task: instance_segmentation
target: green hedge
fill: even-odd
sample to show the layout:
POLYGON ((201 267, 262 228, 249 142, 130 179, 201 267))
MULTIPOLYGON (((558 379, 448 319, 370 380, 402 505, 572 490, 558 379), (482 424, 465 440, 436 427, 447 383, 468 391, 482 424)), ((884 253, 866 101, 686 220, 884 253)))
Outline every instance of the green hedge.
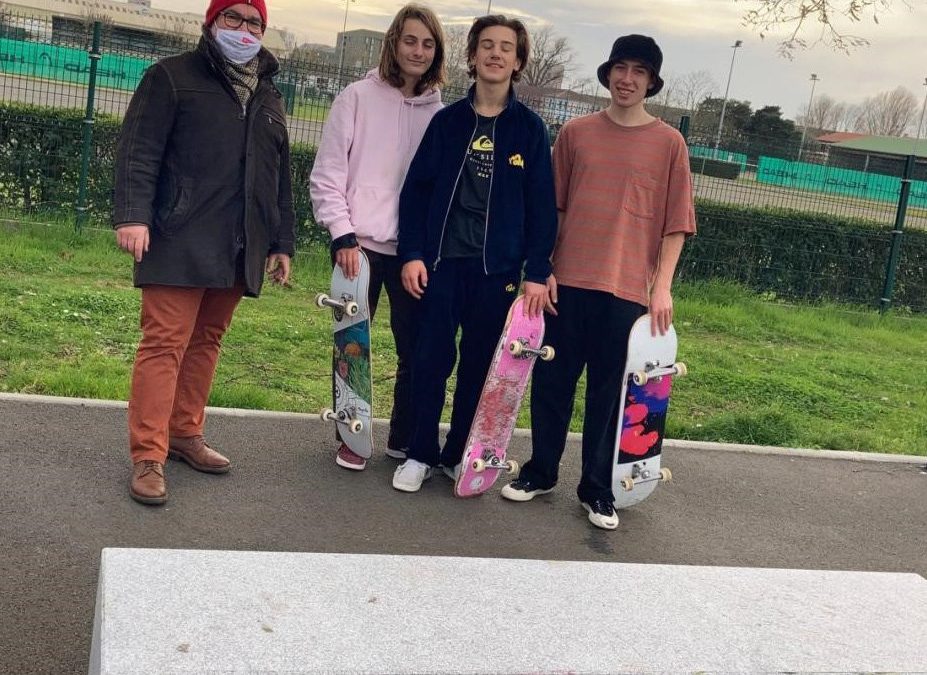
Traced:
MULTIPOLYGON (((9 211, 31 215, 44 214, 69 218, 74 216, 78 198, 84 113, 76 109, 57 109, 12 103, 0 104, 0 206, 9 211)), ((94 121, 88 180, 87 203, 90 221, 93 225, 110 226, 116 143, 122 120, 109 115, 97 114, 94 121)), ((329 235, 313 221, 308 191, 308 179, 315 156, 315 146, 294 144, 291 151, 295 207, 297 216, 298 239, 302 243, 327 241, 329 235)))
POLYGON ((690 165, 692 173, 699 173, 709 176, 727 179, 736 179, 740 176, 741 166, 739 163, 700 157, 690 156, 690 165))
MULTIPOLYGON (((29 214, 46 213, 65 213, 73 216, 77 202, 82 145, 83 114, 80 110, 55 109, 19 104, 5 104, 0 107, 0 205, 9 209, 29 214)), ((93 220, 101 222, 107 219, 111 207, 115 144, 120 122, 112 116, 98 115, 93 126, 93 143, 89 165, 87 201, 93 220)))
MULTIPOLYGON (((891 245, 891 228, 865 221, 817 213, 774 208, 752 208, 698 200, 696 209, 699 233, 686 244, 679 266, 679 278, 691 280, 721 278, 739 282, 757 291, 781 297, 844 302, 874 306, 882 296, 886 267, 891 245)), ((917 311, 927 311, 927 231, 905 230, 897 272, 892 305, 917 311)))
MULTIPOLYGON (((680 278, 691 280, 722 278, 739 282, 758 291, 781 297, 875 305, 881 296, 891 241, 890 229, 867 221, 784 209, 744 207, 699 200, 696 206, 700 233, 686 245, 679 267, 680 278)), ((14 104, 0 105, 0 206, 9 212, 30 214, 47 213, 72 217, 77 200, 82 140, 82 112, 14 104)), ((88 187, 89 211, 92 223, 108 227, 110 220, 115 147, 120 121, 100 114, 93 125, 93 141, 88 187)), ((907 230, 904 235, 892 305, 927 312, 927 231, 907 230)), ((307 183, 315 156, 315 147, 295 143, 290 151, 299 244, 328 243, 328 234, 313 221, 307 183)), ((737 163, 717 162, 736 168, 737 163)))

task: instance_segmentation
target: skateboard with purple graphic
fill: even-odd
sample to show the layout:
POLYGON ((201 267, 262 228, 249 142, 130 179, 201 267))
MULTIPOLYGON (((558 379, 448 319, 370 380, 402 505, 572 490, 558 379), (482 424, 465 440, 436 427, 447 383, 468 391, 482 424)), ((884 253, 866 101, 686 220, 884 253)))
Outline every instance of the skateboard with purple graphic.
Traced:
POLYGON ((619 425, 612 470, 612 486, 616 509, 626 508, 641 502, 653 492, 657 483, 672 480, 670 469, 661 466, 661 453, 668 407, 674 378, 684 376, 687 372, 685 364, 676 361, 677 339, 675 329, 671 326, 665 335, 651 336, 651 316, 647 314, 638 319, 633 326, 628 339, 628 351, 620 395, 619 425))
POLYGON ((490 489, 502 471, 512 474, 518 473, 518 462, 506 459, 506 453, 535 359, 550 360, 555 356, 553 348, 542 345, 544 330, 543 313, 533 318, 526 316, 523 310, 524 297, 520 295, 512 304, 484 384, 462 458, 459 475, 454 485, 454 494, 458 497, 475 497, 490 489))
POLYGON ((361 251, 359 255, 360 273, 353 279, 346 278, 337 264, 332 271, 330 293, 319 293, 316 297, 316 305, 321 308, 331 308, 333 319, 332 385, 333 397, 333 408, 324 408, 320 414, 321 420, 335 422, 342 441, 356 454, 366 459, 371 457, 373 448, 371 421, 372 383, 368 294, 370 268, 366 255, 361 251))

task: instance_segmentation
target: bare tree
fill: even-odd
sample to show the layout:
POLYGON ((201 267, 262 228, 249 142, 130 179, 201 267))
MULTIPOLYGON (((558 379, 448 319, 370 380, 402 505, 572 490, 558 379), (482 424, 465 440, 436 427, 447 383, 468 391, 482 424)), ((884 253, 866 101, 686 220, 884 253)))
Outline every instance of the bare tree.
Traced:
POLYGON ((469 25, 455 24, 445 27, 445 62, 448 80, 447 84, 448 88, 461 90, 466 89, 469 83, 467 68, 466 50, 469 25))
POLYGON ((913 94, 904 87, 899 86, 894 91, 882 92, 873 97, 865 99, 860 107, 861 111, 856 121, 855 130, 859 132, 883 136, 901 136, 910 125, 914 117, 917 106, 917 102, 913 94))
POLYGON ((679 77, 674 87, 675 96, 673 101, 678 107, 690 111, 696 110, 701 102, 707 98, 716 95, 719 90, 717 83, 708 71, 700 70, 687 73, 679 77))
POLYGON ((841 119, 839 121, 836 127, 836 130, 849 132, 855 129, 857 121, 861 114, 861 106, 858 104, 848 104, 841 119))
MULTIPOLYGON (((855 48, 870 44, 865 38, 845 32, 844 24, 857 24, 868 18, 878 25, 879 15, 889 10, 894 3, 890 0, 752 0, 756 7, 743 14, 745 23, 757 30, 762 38, 773 29, 784 27, 791 30, 787 37, 779 43, 779 51, 783 55, 790 58, 797 49, 804 49, 819 43, 831 48, 848 53, 855 48)), ((911 6, 903 0, 901 4, 911 6)))
POLYGON ((553 31, 552 26, 547 25, 531 34, 531 55, 527 66, 522 73, 522 82, 538 87, 560 86, 565 76, 572 71, 575 53, 565 37, 557 36, 553 31))
POLYGON ((664 108, 668 108, 677 102, 677 91, 679 87, 680 78, 673 73, 663 73, 662 77, 664 81, 664 85, 660 92, 650 100, 664 108))
POLYGON ((847 104, 837 101, 825 94, 818 97, 813 101, 810 111, 806 110, 797 117, 797 122, 800 126, 819 131, 840 131, 846 117, 847 104))

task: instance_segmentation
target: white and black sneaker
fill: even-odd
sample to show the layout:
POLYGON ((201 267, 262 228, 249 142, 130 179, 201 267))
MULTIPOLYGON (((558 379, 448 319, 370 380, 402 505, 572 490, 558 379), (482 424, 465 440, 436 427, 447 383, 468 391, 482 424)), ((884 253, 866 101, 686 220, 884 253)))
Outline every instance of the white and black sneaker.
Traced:
POLYGON ((512 501, 523 502, 532 500, 534 497, 552 492, 553 488, 546 489, 538 486, 528 479, 524 478, 518 478, 502 488, 501 493, 502 497, 512 501))
POLYGON ((613 530, 617 528, 619 523, 619 518, 614 508, 613 503, 603 499, 597 499, 590 502, 582 502, 582 506, 586 509, 590 522, 597 527, 608 530, 613 530))

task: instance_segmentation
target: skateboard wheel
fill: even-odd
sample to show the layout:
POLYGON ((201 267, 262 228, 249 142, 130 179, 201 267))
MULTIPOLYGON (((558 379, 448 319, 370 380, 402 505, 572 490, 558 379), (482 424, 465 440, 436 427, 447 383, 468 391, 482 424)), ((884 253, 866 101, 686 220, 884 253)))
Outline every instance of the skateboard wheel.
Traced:
POLYGON ((471 467, 474 471, 478 473, 484 471, 486 467, 486 462, 482 458, 478 458, 472 461, 471 467))
POLYGON ((320 308, 324 308, 326 305, 326 301, 329 300, 329 296, 324 293, 318 293, 315 298, 315 304, 320 308))
POLYGON ((642 386, 646 384, 649 380, 649 376, 647 372, 643 371, 635 371, 632 376, 633 383, 638 386, 642 386))
POLYGON ((675 373, 677 377, 682 377, 686 376, 688 372, 686 364, 683 362, 676 362, 674 366, 676 373, 675 373))
POLYGON ((344 306, 344 311, 347 315, 352 317, 357 315, 360 309, 357 303, 353 301, 347 301, 344 306))
POLYGON ((509 460, 505 463, 506 473, 513 476, 517 476, 520 470, 520 465, 517 461, 513 460, 509 460))
POLYGON ((672 472, 667 468, 661 468, 660 472, 660 478, 661 482, 668 482, 672 480, 672 472))
POLYGON ((544 361, 548 361, 552 360, 555 356, 555 351, 553 347, 549 346, 542 346, 539 353, 540 358, 544 361))
POLYGON ((363 428, 363 423, 359 420, 353 420, 349 422, 348 427, 349 430, 352 434, 356 434, 361 432, 363 428))
POLYGON ((337 419, 337 418, 333 410, 329 408, 323 408, 320 413, 320 417, 322 421, 331 421, 337 419))
POLYGON ((619 484, 623 490, 627 491, 631 491, 634 486, 634 482, 633 478, 628 478, 622 479, 619 484))
POLYGON ((518 340, 514 340, 509 343, 509 351, 512 356, 518 357, 522 355, 524 350, 524 345, 518 340))

